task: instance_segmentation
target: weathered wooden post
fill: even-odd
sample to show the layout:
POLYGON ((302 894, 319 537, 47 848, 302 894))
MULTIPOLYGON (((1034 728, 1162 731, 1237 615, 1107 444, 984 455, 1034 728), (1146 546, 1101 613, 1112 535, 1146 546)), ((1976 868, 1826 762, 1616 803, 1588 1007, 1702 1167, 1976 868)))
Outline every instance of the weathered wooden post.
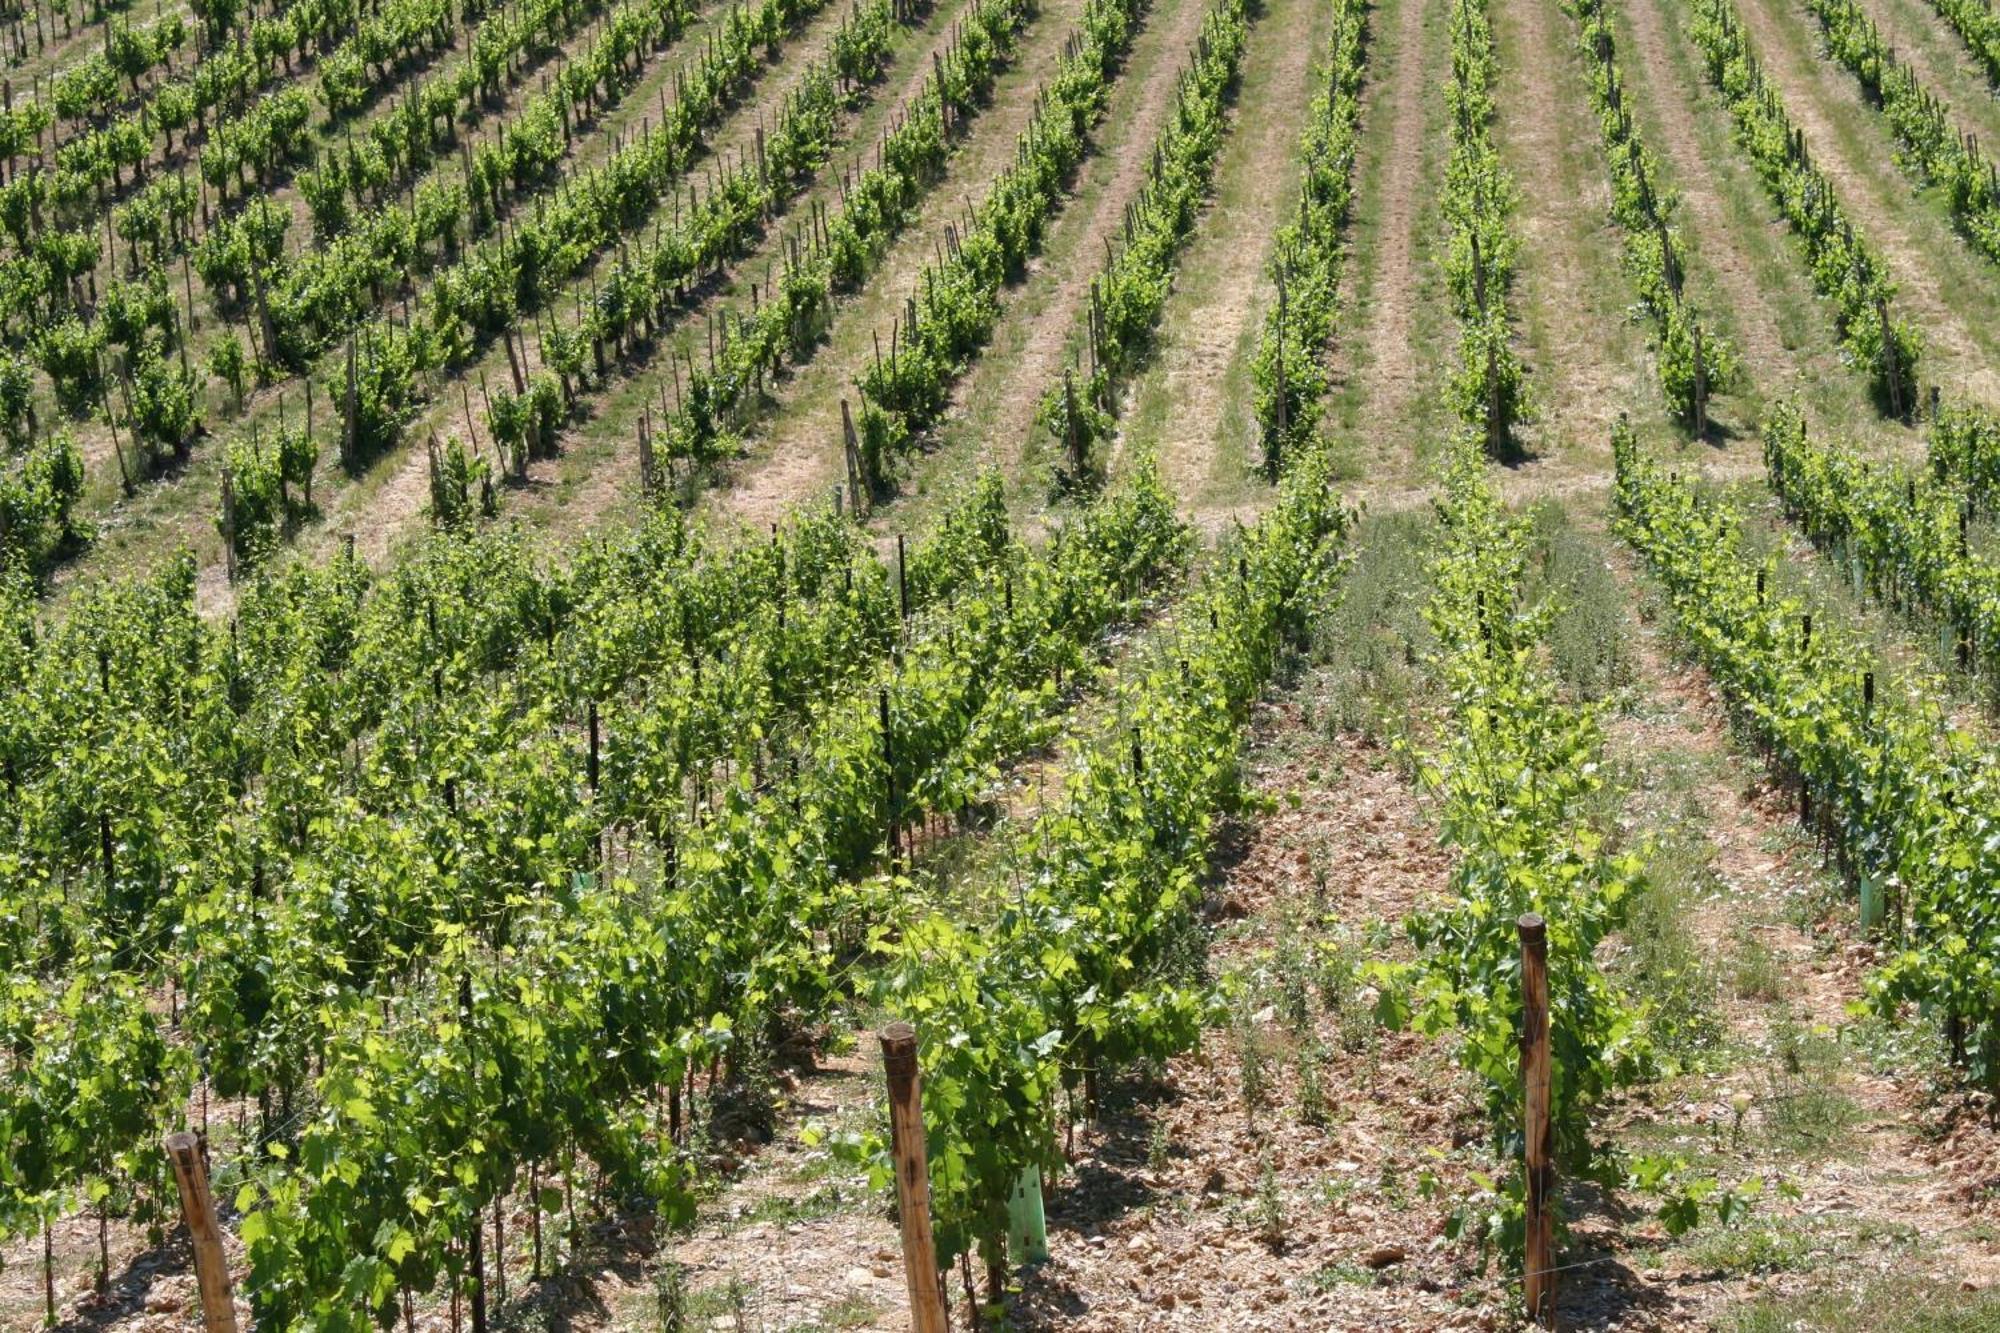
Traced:
POLYGON ((1555 1308, 1553 1248, 1553 1126, 1551 1112, 1552 1071, 1549 1020, 1546 927, 1541 916, 1529 912, 1516 921, 1521 944, 1522 1028, 1521 1064, 1524 1087, 1524 1120, 1526 1231, 1524 1265, 1524 1289, 1527 1317, 1535 1322, 1553 1328, 1555 1308))
POLYGON ((880 1035, 887 1081, 899 1216, 913 1333, 945 1333, 947 1322, 931 1227, 926 1151, 918 1071, 916 1031, 908 1022, 897 1021, 885 1026, 880 1035))
POLYGON ((1696 439, 1704 439, 1707 434, 1707 405, 1708 389, 1703 340, 1700 324, 1697 320, 1692 326, 1692 343, 1694 379, 1694 422, 1696 439))
POLYGON ((899 836, 896 799, 894 745, 887 687, 878 690, 879 727, 884 767, 884 794, 886 817, 886 851, 890 867, 893 871, 899 850, 899 836))
POLYGON ((866 517, 866 487, 869 483, 848 399, 842 398, 841 403, 843 438, 847 464, 849 493, 853 500, 853 509, 857 521, 866 517))
POLYGON ((173 1169, 187 1226, 192 1237, 200 1302, 202 1306, 204 1333, 237 1333, 230 1281, 206 1173, 196 1134, 182 1130, 165 1136, 163 1142, 173 1169))

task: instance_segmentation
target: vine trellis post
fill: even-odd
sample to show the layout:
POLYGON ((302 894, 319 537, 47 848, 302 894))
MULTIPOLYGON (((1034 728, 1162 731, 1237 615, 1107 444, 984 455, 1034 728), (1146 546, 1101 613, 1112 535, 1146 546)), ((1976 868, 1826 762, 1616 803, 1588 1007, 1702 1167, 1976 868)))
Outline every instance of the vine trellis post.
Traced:
POLYGON ((887 1082, 899 1218, 913 1333, 946 1333, 948 1325, 931 1224, 927 1160, 918 1070, 917 1033, 910 1023, 899 1021, 888 1024, 880 1033, 887 1082))

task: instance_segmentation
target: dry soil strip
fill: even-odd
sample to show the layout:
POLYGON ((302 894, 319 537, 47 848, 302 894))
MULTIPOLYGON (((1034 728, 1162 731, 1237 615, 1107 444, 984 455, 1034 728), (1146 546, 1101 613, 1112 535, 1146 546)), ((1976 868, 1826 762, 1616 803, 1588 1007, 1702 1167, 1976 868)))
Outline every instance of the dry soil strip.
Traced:
POLYGON ((1320 87, 1314 73, 1321 69, 1330 15, 1328 0, 1267 0, 1272 10, 1251 33, 1231 129, 1217 165, 1215 195, 1181 262, 1174 292, 1168 297, 1152 362, 1131 388, 1118 453, 1151 453, 1159 459, 1168 488, 1206 529, 1240 510, 1227 497, 1242 490, 1243 475, 1258 461, 1249 369, 1275 289, 1268 272, 1279 230, 1296 213, 1301 169, 1297 151, 1299 127, 1320 87))
MULTIPOLYGON (((1463 1186, 1462 1166, 1432 1157, 1471 1130, 1476 1111, 1447 1045, 1408 1033, 1388 1034, 1344 1024, 1314 991, 1308 1036, 1268 1009, 1206 1034, 1202 1051, 1171 1061, 1159 1086, 1121 1088, 1100 1123, 1079 1131, 1071 1181, 1049 1197, 1052 1260, 1028 1282, 1026 1304, 1034 1327, 1056 1333, 1109 1329, 1438 1329, 1494 1316, 1455 1255, 1436 1245, 1437 1204, 1417 1198, 1417 1180, 1428 1171, 1463 1186), (1331 1104, 1324 1123, 1307 1123, 1300 1057, 1315 1044, 1324 1052, 1322 1087, 1331 1104), (1244 1095, 1245 1041, 1255 1047, 1269 1092, 1252 1117, 1244 1095)), ((1371 923, 1391 923, 1448 891, 1450 865, 1410 788, 1380 750, 1350 733, 1330 738, 1312 723, 1313 687, 1262 706, 1247 781, 1280 808, 1241 827, 1209 900, 1215 924, 1210 969, 1283 983, 1274 952, 1288 931, 1330 940, 1329 916, 1351 945, 1371 923)))
POLYGON ((1447 67, 1445 22, 1430 0, 1394 0, 1393 21, 1371 22, 1370 66, 1364 104, 1351 256, 1343 281, 1343 314, 1350 328, 1337 347, 1332 366, 1350 414, 1361 421, 1365 474, 1375 482, 1406 473, 1419 452, 1397 437, 1436 359, 1419 346, 1416 323, 1438 224, 1429 206, 1441 179, 1445 157, 1441 136, 1432 133, 1432 112, 1441 115, 1442 89, 1432 72, 1447 67), (1368 151, 1380 142, 1380 156, 1368 151))
POLYGON ((1499 67, 1495 87, 1497 145, 1519 191, 1513 229, 1521 241, 1513 301, 1527 346, 1534 420, 1526 433, 1533 464, 1504 475, 1503 486, 1510 495, 1545 484, 1566 471, 1607 477, 1609 430, 1621 412, 1658 402, 1658 390, 1643 333, 1629 317, 1630 286, 1622 267, 1621 241, 1609 217, 1609 183, 1580 60, 1557 0, 1510 0, 1492 8, 1499 67))

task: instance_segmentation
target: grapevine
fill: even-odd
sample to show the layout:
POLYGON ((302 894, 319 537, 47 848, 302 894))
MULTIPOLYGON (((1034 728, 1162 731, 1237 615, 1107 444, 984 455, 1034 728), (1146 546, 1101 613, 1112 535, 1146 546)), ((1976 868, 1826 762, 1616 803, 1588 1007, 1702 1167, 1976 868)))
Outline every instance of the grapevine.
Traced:
POLYGON ((1988 1082, 1995 1076, 1994 937, 1987 901, 1997 847, 1990 830, 1996 768, 1990 750, 1956 728, 1925 691, 1876 689, 1867 654, 1851 637, 1812 625, 1811 604, 1767 593, 1768 564, 1754 564, 1741 554, 1742 520, 1732 509, 1664 470, 1622 432, 1617 438, 1619 527, 1664 584, 1685 645, 1728 696, 1737 717, 1768 749, 1774 764, 1800 793, 1808 818, 1830 840, 1844 875, 1862 899, 1864 921, 1884 926, 1891 946, 1870 984, 1871 997, 1884 1013, 1914 1001, 1942 1022, 1954 1059, 1988 1082))
POLYGON ((1496 61, 1485 3, 1459 0, 1451 14, 1452 78, 1446 90, 1452 141, 1442 203, 1449 235, 1445 264, 1454 311, 1460 326, 1459 366, 1452 385, 1460 418, 1481 428, 1488 452, 1500 457, 1518 448, 1514 430, 1526 416, 1526 369, 1513 349, 1508 301, 1518 242, 1508 222, 1517 191, 1491 140, 1495 109, 1491 89, 1496 61))
POLYGON ((1279 300, 1266 314, 1254 366, 1257 414, 1266 474, 1275 480, 1288 456, 1314 437, 1330 382, 1322 357, 1335 332, 1345 255, 1343 239, 1353 195, 1353 174, 1367 52, 1367 11, 1363 5, 1337 0, 1326 68, 1326 87, 1313 101, 1299 145, 1304 180, 1297 215, 1278 235, 1272 270, 1279 300))
MULTIPOLYGON (((1055 801, 1021 834, 1028 896, 984 931, 928 914, 904 926, 881 998, 919 1026, 926 1131, 941 1263, 977 1247, 992 1272, 1006 1263, 1006 1205, 1024 1169, 1061 1162, 1051 1102, 1060 1088, 1142 1058, 1160 1058, 1191 1047, 1200 1039, 1200 989, 1173 963, 1172 941, 1189 930, 1217 819, 1239 802, 1236 765, 1247 713, 1286 647, 1335 586, 1351 516, 1333 492, 1323 452, 1295 458, 1271 511, 1211 564, 1182 611, 1188 629, 1167 659, 1142 663, 1118 693, 1118 718, 1085 739, 1055 801)), ((886 1144, 860 1143, 882 1184, 892 1179, 886 1144)))
POLYGON ((1622 921, 1625 904, 1642 881, 1637 855, 1606 848, 1590 817, 1601 784, 1602 732, 1594 709, 1567 701, 1540 652, 1554 607, 1521 604, 1528 545, 1522 519, 1508 514, 1486 478, 1477 440, 1466 435, 1446 458, 1433 595, 1425 614, 1438 643, 1434 668, 1449 702, 1442 737, 1421 759, 1424 785, 1441 796, 1442 841, 1458 851, 1451 878, 1456 900, 1440 910, 1411 916, 1404 927, 1422 961, 1393 976, 1391 1017, 1407 1007, 1419 1031, 1460 1034, 1459 1060, 1483 1083, 1496 1155, 1514 1167, 1499 1188, 1503 1205, 1478 1223, 1459 1222, 1481 1241, 1518 1254, 1524 1181, 1520 1174, 1523 1091, 1518 1057, 1521 991, 1511 980, 1520 955, 1515 923, 1523 913, 1538 913, 1547 924, 1552 1048, 1557 1069, 1550 1114, 1557 1160, 1565 1173, 1615 1183, 1615 1166, 1590 1138, 1592 1108, 1651 1069, 1647 1043, 1632 1006, 1597 963, 1597 947, 1622 921))
POLYGON ((1613 181, 1612 216, 1623 231, 1625 268, 1639 291, 1640 305, 1653 321, 1656 364, 1662 393, 1673 416, 1698 435, 1705 434, 1708 396, 1728 389, 1742 372, 1734 347, 1705 327, 1686 293, 1688 241, 1672 220, 1678 201, 1659 184, 1656 162, 1642 142, 1627 102, 1611 24, 1602 0, 1575 0, 1580 46, 1594 65, 1590 83, 1613 181))

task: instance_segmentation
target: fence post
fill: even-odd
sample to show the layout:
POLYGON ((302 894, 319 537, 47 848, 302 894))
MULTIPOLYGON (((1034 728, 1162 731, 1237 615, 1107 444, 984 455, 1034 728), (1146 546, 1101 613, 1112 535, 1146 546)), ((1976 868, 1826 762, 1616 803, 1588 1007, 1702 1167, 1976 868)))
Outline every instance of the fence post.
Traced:
POLYGON ((207 1175, 196 1135, 183 1131, 166 1135, 163 1142, 175 1176, 185 1219, 192 1239, 205 1333, 237 1333, 230 1281, 210 1193, 207 1175))
POLYGON ((1526 1231, 1524 1266, 1524 1287, 1528 1319, 1546 1326, 1554 1327, 1555 1289, 1552 1247, 1554 1167, 1552 1162, 1551 1075, 1546 932, 1542 917, 1529 912, 1516 921, 1521 944, 1522 1028, 1521 1066, 1525 1091, 1524 1108, 1526 1231))
POLYGON ((888 1090, 900 1226, 913 1333, 946 1333, 947 1323, 931 1227, 927 1165, 918 1071, 916 1031, 908 1022, 896 1021, 880 1032, 888 1090))
POLYGON ((852 507, 857 521, 866 517, 866 486, 870 485, 848 401, 844 397, 841 402, 843 441, 847 465, 849 492, 853 502, 852 507))
POLYGON ((1705 439, 1707 435, 1707 407, 1708 389, 1702 332, 1698 320, 1692 323, 1692 348, 1694 364, 1694 397, 1695 435, 1697 439, 1705 439))

